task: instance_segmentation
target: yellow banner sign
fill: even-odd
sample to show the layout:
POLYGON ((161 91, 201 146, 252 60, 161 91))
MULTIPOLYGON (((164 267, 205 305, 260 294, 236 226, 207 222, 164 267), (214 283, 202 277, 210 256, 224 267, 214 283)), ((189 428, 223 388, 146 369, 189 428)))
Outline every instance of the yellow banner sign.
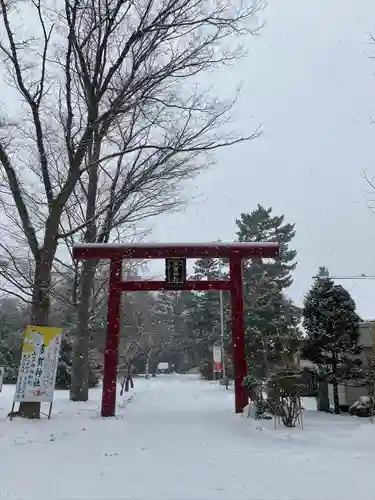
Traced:
POLYGON ((56 378, 57 369, 62 337, 62 329, 53 327, 44 327, 29 325, 26 330, 23 346, 14 400, 16 402, 52 402, 56 378))

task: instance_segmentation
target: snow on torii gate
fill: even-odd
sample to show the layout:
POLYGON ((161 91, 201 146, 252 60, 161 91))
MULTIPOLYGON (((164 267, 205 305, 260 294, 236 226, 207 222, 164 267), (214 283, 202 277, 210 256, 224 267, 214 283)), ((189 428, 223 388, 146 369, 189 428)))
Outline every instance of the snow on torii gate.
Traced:
POLYGON ((128 291, 187 290, 208 291, 231 291, 232 333, 233 358, 235 390, 235 411, 240 414, 248 403, 248 398, 243 386, 243 379, 247 374, 247 366, 245 352, 245 335, 242 266, 242 260, 253 257, 264 258, 276 258, 279 253, 279 244, 275 243, 171 243, 167 244, 151 243, 125 245, 121 244, 78 244, 73 247, 73 258, 79 260, 110 260, 110 274, 108 296, 107 334, 104 361, 102 404, 101 413, 103 417, 115 416, 119 340, 121 305, 121 292, 128 291), (201 281, 191 281, 186 279, 186 258, 224 258, 229 260, 229 280, 201 281), (164 281, 149 280, 139 281, 122 281, 122 263, 123 259, 165 259, 166 267, 166 276, 164 281))

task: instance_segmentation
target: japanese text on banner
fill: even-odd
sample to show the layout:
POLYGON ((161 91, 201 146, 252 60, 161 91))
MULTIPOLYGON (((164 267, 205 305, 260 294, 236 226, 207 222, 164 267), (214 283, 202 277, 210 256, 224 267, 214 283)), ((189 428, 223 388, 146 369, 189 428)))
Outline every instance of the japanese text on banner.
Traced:
POLYGON ((27 326, 23 347, 14 400, 14 402, 52 402, 54 390, 63 329, 50 327, 27 326))

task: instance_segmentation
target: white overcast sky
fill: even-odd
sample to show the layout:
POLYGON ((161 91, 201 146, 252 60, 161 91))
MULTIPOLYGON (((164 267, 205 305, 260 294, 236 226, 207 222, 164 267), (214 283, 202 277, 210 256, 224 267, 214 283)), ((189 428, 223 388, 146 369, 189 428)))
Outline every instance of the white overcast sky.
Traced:
MULTIPOLYGON (((192 202, 184 213, 165 216, 154 221, 153 231, 149 239, 153 241, 211 241, 219 238, 225 241, 233 241, 235 232, 235 220, 241 212, 251 212, 258 203, 273 207, 275 214, 285 214, 286 221, 295 222, 297 234, 293 244, 298 252, 298 263, 294 283, 289 292, 292 298, 300 305, 319 265, 326 265, 332 274, 341 276, 365 274, 375 275, 375 214, 369 210, 365 192, 367 186, 363 176, 364 170, 375 177, 375 125, 371 125, 371 117, 375 117, 375 61, 368 56, 375 55, 375 46, 370 45, 370 31, 375 32, 375 0, 271 0, 264 14, 266 25, 259 37, 248 39, 249 55, 219 81, 216 86, 243 83, 242 96, 233 114, 240 125, 248 122, 253 129, 262 123, 264 137, 217 154, 218 165, 196 179, 191 194, 199 197, 199 202, 192 202)), ((375 317, 375 280, 369 281, 342 281, 357 301, 359 314, 366 319, 375 317)))

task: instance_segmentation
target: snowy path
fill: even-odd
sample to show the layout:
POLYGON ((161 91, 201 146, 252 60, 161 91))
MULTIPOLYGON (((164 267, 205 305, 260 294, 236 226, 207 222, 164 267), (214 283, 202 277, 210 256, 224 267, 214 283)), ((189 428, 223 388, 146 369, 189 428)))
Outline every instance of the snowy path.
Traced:
POLYGON ((58 393, 52 421, 27 422, 17 419, 12 422, 5 420, 14 388, 7 388, 0 396, 0 499, 44 500, 69 499, 212 500, 350 500, 374 500, 375 485, 372 475, 375 468, 375 426, 365 421, 349 417, 337 417, 308 412, 305 419, 305 430, 263 427, 233 413, 232 394, 221 387, 186 376, 167 376, 149 380, 136 380, 136 397, 118 412, 118 419, 102 420, 98 414, 100 391, 92 391, 93 402, 76 405, 67 401, 66 393, 58 393))

